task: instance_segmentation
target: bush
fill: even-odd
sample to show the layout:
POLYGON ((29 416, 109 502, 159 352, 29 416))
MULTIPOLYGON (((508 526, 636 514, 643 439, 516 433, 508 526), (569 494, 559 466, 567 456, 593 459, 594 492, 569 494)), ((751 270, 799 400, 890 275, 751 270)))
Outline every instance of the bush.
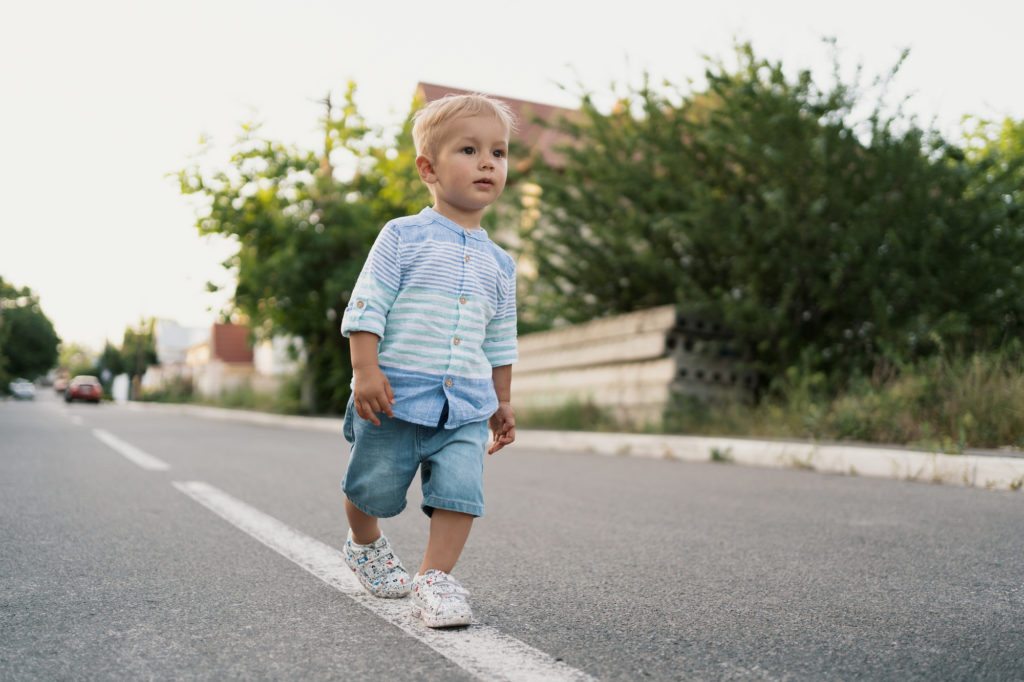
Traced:
POLYGON ((872 376, 855 378, 841 394, 829 399, 823 379, 817 374, 791 371, 780 385, 779 394, 756 405, 704 402, 689 398, 678 398, 665 415, 665 431, 674 433, 707 434, 885 443, 954 452, 970 448, 1024 447, 1024 353, 1018 343, 999 351, 966 355, 941 354, 901 367, 884 365, 877 368, 872 376))
POLYGON ((906 370, 877 374, 871 380, 862 382, 833 402, 825 430, 840 439, 894 442, 930 448, 961 450, 968 447, 993 448, 1005 446, 1024 447, 1024 354, 1015 349, 963 357, 938 356, 924 360, 906 370))
POLYGON ((145 391, 140 398, 141 401, 151 402, 174 403, 187 403, 192 401, 193 397, 193 387, 191 379, 184 377, 175 377, 167 382, 159 389, 145 391))

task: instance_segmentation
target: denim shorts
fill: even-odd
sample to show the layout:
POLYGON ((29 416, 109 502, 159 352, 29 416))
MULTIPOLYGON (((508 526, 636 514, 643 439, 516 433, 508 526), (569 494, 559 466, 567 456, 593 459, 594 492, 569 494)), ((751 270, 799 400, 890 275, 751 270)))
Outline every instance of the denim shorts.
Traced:
MULTIPOLYGON (((407 491, 419 468, 423 496, 422 509, 429 517, 435 508, 460 512, 479 517, 483 515, 483 463, 488 434, 487 421, 473 422, 448 431, 443 426, 427 427, 378 414, 381 424, 377 426, 359 417, 350 398, 346 411, 343 432, 351 447, 347 471, 342 483, 342 489, 350 501, 364 513, 380 518, 396 516, 405 508, 407 491)), ((448 415, 443 414, 438 424, 443 424, 448 415)))

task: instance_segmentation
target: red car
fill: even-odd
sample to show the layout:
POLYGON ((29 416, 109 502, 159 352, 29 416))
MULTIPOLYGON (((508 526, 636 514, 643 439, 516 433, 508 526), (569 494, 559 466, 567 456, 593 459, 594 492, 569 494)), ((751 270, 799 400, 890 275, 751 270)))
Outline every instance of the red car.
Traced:
POLYGON ((80 375, 73 378, 69 384, 65 392, 65 402, 70 403, 76 400, 82 400, 99 403, 102 397, 103 391, 101 383, 95 376, 84 375, 80 375))

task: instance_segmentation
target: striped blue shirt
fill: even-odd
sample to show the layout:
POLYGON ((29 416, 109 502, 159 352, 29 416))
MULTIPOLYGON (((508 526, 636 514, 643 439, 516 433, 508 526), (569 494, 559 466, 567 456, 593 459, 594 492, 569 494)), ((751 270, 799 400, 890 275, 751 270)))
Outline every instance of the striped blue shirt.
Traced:
POLYGON ((395 417, 418 425, 437 426, 446 401, 449 407, 446 429, 487 419, 498 409, 491 368, 513 364, 517 359, 516 277, 513 259, 489 239, 484 230, 467 230, 428 207, 416 215, 389 221, 380 232, 361 271, 343 317, 341 331, 347 338, 351 332, 366 331, 382 337, 378 347, 379 363, 393 389, 396 402, 392 409, 395 417))

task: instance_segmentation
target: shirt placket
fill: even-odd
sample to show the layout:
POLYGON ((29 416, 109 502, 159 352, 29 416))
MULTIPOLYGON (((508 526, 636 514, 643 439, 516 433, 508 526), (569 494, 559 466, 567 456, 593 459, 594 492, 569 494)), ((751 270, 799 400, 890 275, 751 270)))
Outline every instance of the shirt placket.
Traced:
POLYGON ((461 269, 461 275, 459 279, 459 284, 455 291, 456 321, 451 340, 451 350, 448 370, 445 377, 446 396, 454 386, 457 378, 453 376, 452 367, 461 354, 463 341, 462 335, 465 306, 469 303, 466 291, 472 254, 470 246, 471 242, 471 234, 467 231, 462 232, 463 245, 461 269))

